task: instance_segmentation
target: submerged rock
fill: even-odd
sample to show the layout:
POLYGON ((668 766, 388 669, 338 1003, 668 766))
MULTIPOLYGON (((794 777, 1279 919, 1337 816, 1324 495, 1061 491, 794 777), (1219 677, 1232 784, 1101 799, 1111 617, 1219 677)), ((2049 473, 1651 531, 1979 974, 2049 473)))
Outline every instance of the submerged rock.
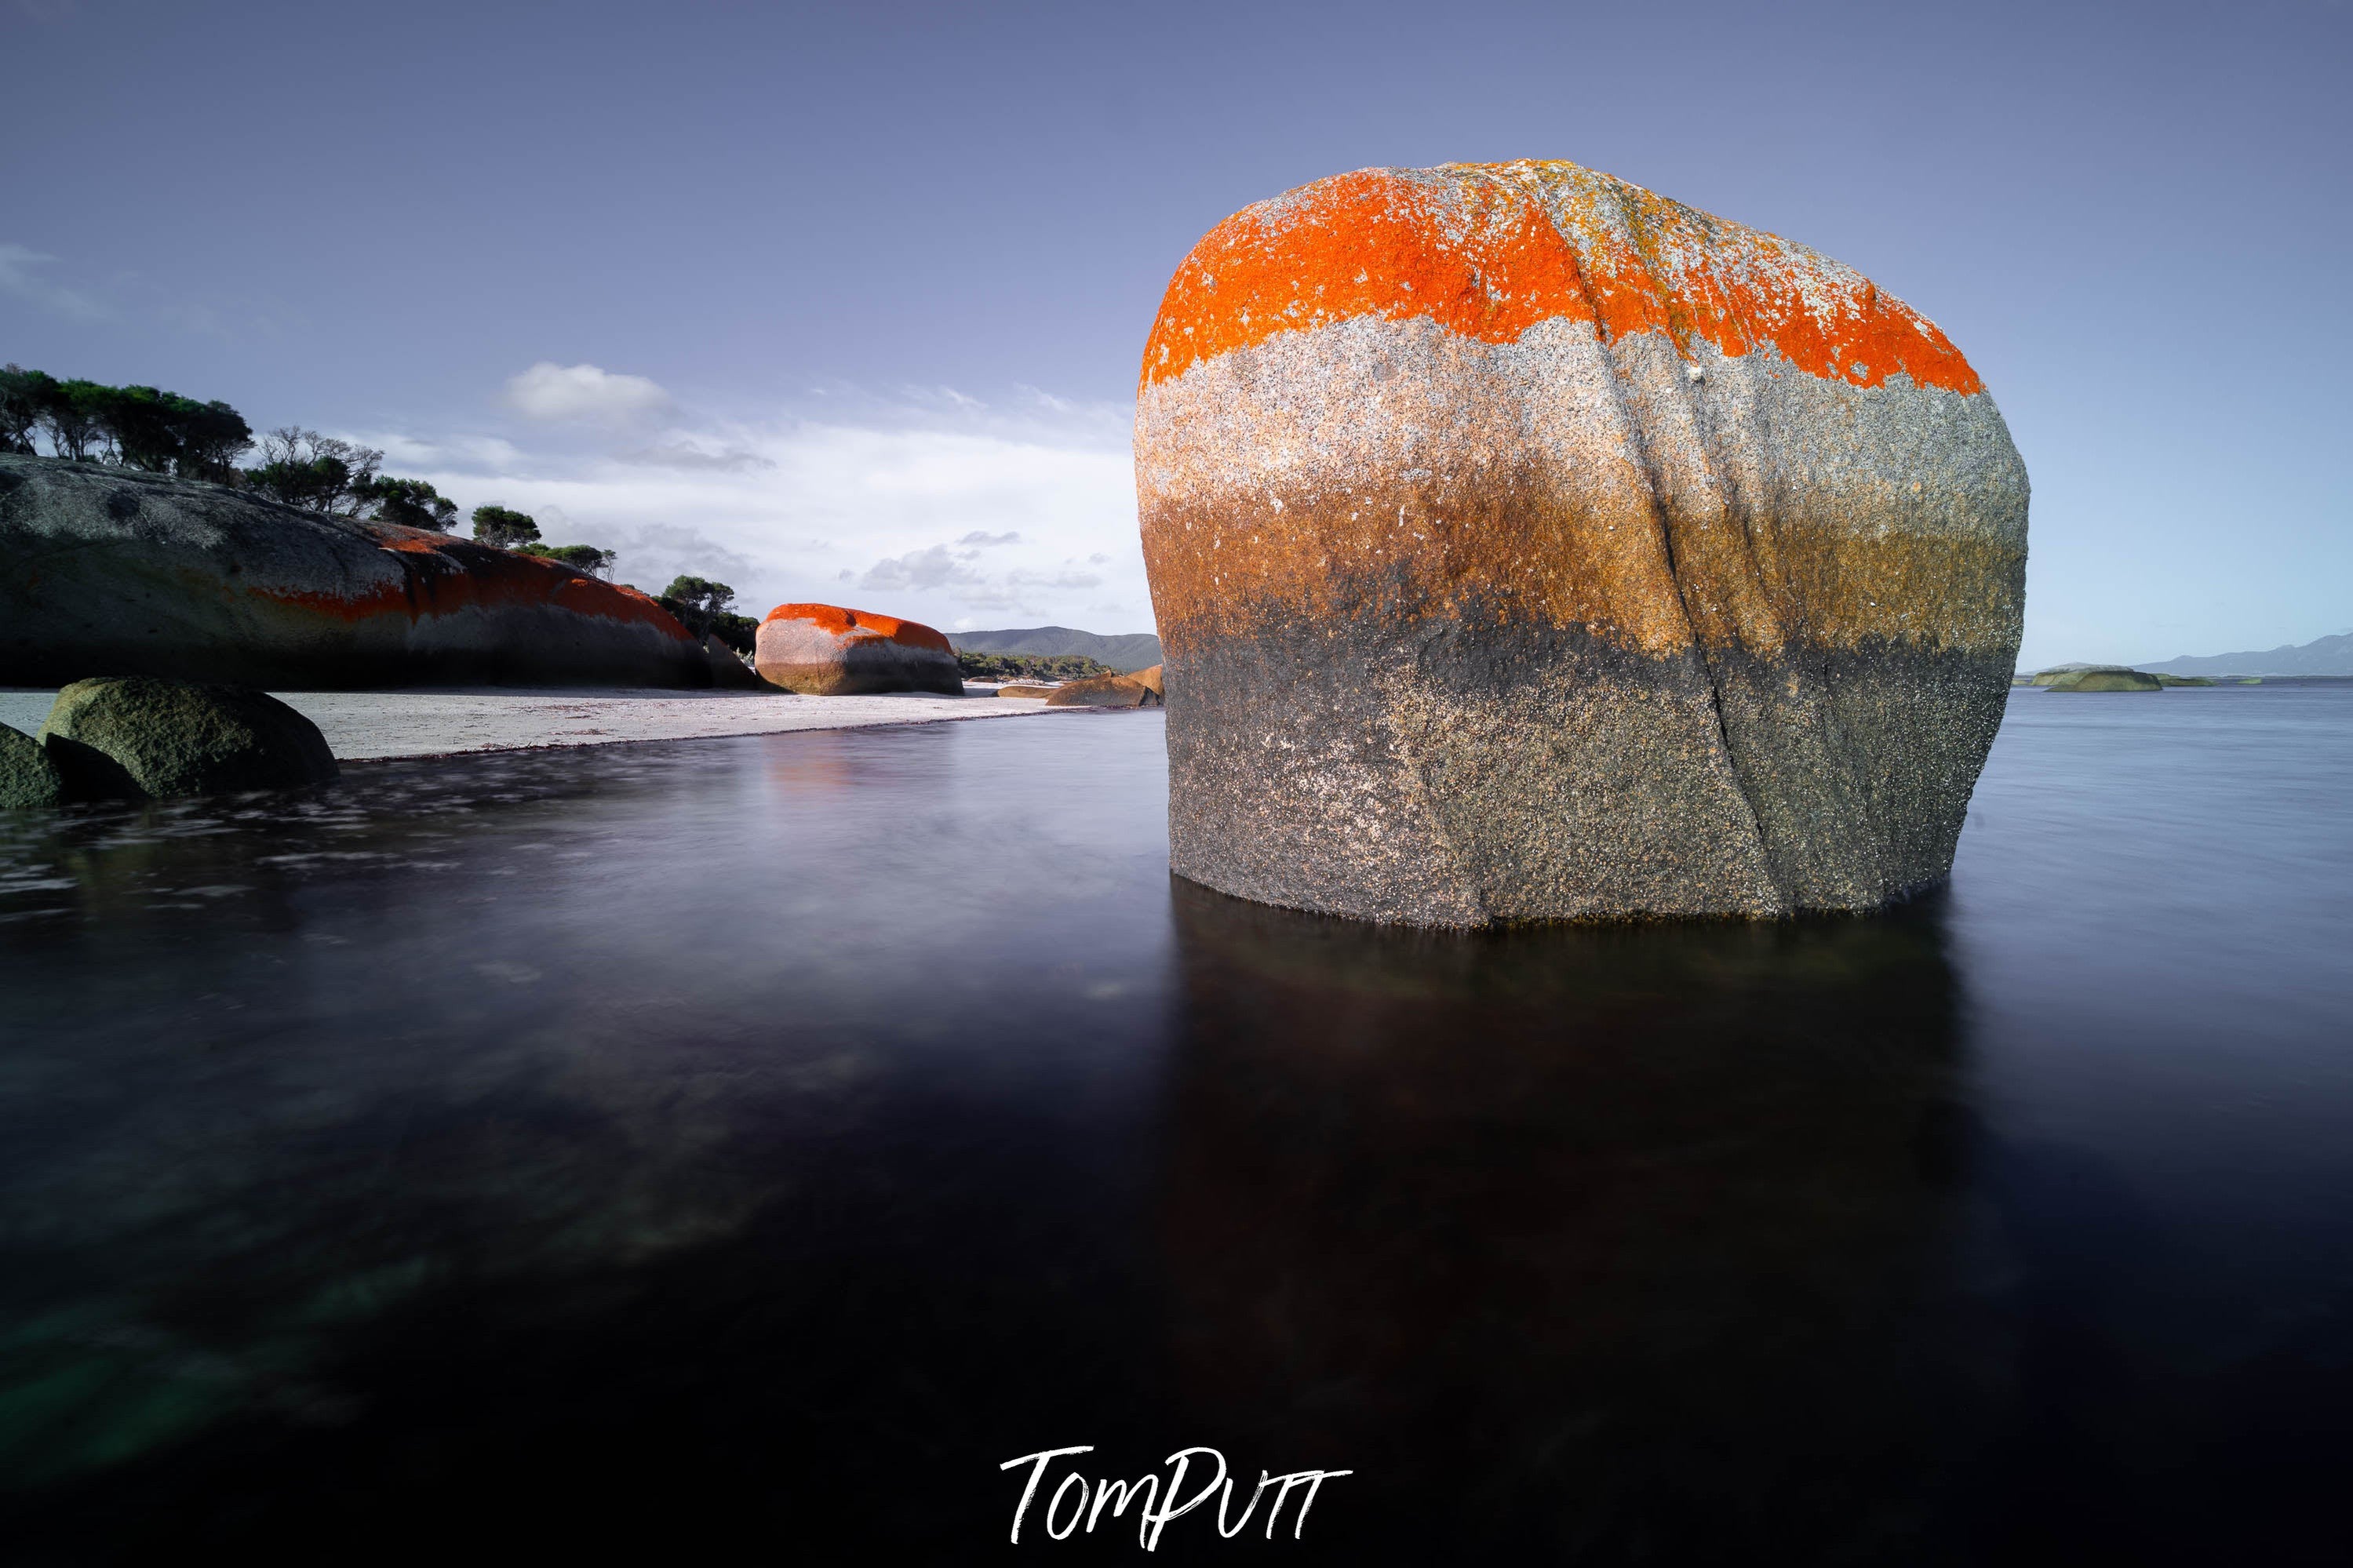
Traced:
POLYGON ((64 782, 45 748, 37 740, 8 726, 0 726, 0 809, 26 809, 55 807, 66 799, 64 782))
POLYGON ((1345 915, 1429 924, 1625 915, 1769 914, 1875 907, 1946 877, 1970 793, 2000 717, 2021 631, 2028 479, 2000 416, 1967 361, 1933 324, 1837 261, 1567 163, 1363 171, 1305 186, 1221 223, 1178 268, 1145 348, 1135 440, 1143 540, 1168 668, 1172 868, 1239 896, 1345 915))
POLYGON ((2094 670, 2121 669, 2127 667, 2104 666, 2078 662, 2052 667, 2035 672, 2031 679, 2031 684, 2039 688, 2048 688, 2063 678, 2094 670))
POLYGON ((99 674, 136 674, 300 689, 456 682, 708 687, 712 668, 695 637, 649 597, 554 563, 425 531, 304 512, 232 488, 88 463, 0 454, 0 684, 58 686, 99 674))
POLYGON ((924 691, 962 696, 965 688, 957 658, 944 636, 929 626, 883 615, 816 604, 789 604, 775 607, 764 620, 757 633, 755 662, 759 676, 776 685, 807 695, 850 695, 898 691, 924 691))
POLYGON ((2106 692, 2162 690, 2164 685, 2157 676, 2128 668, 2094 668, 2063 672, 2051 682, 2047 689, 2052 692, 2106 692))
POLYGON ((39 736, 73 798, 153 798, 298 787, 334 782, 339 768, 321 732, 310 720, 268 693, 245 688, 131 677, 91 679, 61 689, 39 736))
POLYGON ((1160 666, 1132 675, 1107 675, 1065 683, 1047 697, 1048 705, 1133 708, 1160 706, 1164 700, 1160 684, 1160 666))

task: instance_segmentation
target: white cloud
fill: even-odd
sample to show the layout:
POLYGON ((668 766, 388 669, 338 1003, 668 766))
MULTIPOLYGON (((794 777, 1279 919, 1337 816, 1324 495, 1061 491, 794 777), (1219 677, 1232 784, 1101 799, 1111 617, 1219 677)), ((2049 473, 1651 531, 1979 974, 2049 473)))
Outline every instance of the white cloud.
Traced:
POLYGON ((429 480, 466 510, 493 500, 538 515, 561 508, 566 540, 617 550, 616 579, 657 590, 683 572, 733 584, 746 614, 791 601, 838 602, 949 627, 1060 623, 1111 633, 1151 629, 1150 612, 1107 609, 1148 605, 1136 533, 1129 409, 1012 398, 1001 405, 937 388, 889 399, 836 386, 798 406, 739 411, 722 418, 690 407, 674 413, 658 447, 586 425, 571 430, 517 423, 506 430, 357 434, 388 453, 386 470, 429 480))
POLYGON ((15 296, 50 312, 82 321, 111 320, 116 312, 91 296, 50 281, 43 272, 58 258, 17 244, 0 242, 0 291, 15 296))
POLYGON ((686 469, 731 470, 774 468, 774 462, 750 451, 729 451, 709 452, 685 442, 666 447, 616 453, 617 461, 649 467, 686 469))
POLYGON ((674 405, 670 395, 653 381, 640 376, 615 374, 586 363, 567 367, 542 361, 509 380, 506 388, 508 405, 530 419, 548 422, 575 421, 621 423, 664 413, 674 405))
POLYGON ((857 580, 860 588, 889 591, 950 588, 981 588, 987 580, 963 559, 952 555, 945 545, 934 545, 927 549, 877 562, 857 580))

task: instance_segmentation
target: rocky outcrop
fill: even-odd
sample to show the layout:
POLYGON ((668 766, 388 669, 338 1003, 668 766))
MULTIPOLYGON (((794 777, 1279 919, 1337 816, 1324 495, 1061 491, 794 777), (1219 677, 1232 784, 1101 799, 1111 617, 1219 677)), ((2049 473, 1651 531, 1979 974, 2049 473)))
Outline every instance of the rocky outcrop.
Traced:
POLYGON ((139 674, 295 689, 440 683, 570 683, 707 688, 712 668, 694 636, 648 596, 548 562, 421 530, 336 518, 284 507, 237 489, 96 464, 0 455, 0 684, 57 686, 100 674, 139 674))
POLYGON ((310 720, 265 692, 244 688, 130 677, 91 679, 61 689, 38 737, 73 798, 154 798, 300 787, 334 782, 339 768, 321 732, 310 720))
POLYGON ((1010 698, 1050 700, 1059 688, 1040 685, 1007 685, 999 688, 995 694, 1000 698, 1010 698))
POLYGON ((879 614, 816 604, 786 604, 769 611, 757 632, 755 667, 760 676, 775 685, 808 695, 849 695, 899 691, 924 691, 962 696, 964 685, 957 659, 945 637, 930 626, 879 614))
POLYGON ((65 784, 45 748, 37 740, 8 726, 0 726, 0 810, 48 808, 60 805, 66 798, 65 784))
POLYGON ((2047 690, 2053 692, 2161 691, 2163 684, 2157 676, 2128 668, 2096 668, 2070 671, 2061 674, 2049 684, 2047 690))
POLYGON ((1132 675, 1110 675, 1065 683, 1046 698, 1050 706, 1083 706, 1125 708, 1155 707, 1162 705, 1163 695, 1160 684, 1160 666, 1132 675))
POLYGON ((702 647, 710 666, 712 686, 723 689, 771 690, 778 689, 759 676, 736 651, 712 633, 703 638, 702 647))
POLYGON ((1172 867, 1182 875, 1241 897, 1343 914, 1417 923, 1870 909, 1942 879, 2006 695, 2021 628, 2028 481, 2000 416, 1965 359, 1934 325, 1852 270, 1805 248, 1566 163, 1365 171, 1314 184, 1227 219, 1178 268, 1145 347, 1135 441, 1144 547, 1168 666, 1172 867))

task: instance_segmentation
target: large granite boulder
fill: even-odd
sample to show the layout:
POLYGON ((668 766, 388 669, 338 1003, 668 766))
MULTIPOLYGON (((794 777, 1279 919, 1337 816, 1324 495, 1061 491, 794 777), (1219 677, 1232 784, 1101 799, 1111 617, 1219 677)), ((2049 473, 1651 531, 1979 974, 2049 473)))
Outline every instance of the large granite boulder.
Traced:
POLYGON ((962 696, 965 688, 957 658, 946 637, 930 626, 888 616, 817 604, 786 604, 771 610, 757 631, 755 666, 760 677, 776 685, 807 695, 848 695, 900 691, 923 691, 962 696))
POLYGON ((35 738, 8 726, 0 726, 0 810, 43 808, 57 806, 67 798, 64 782, 44 746, 35 738))
POLYGON ((1178 268, 1145 348, 1135 437, 1143 542, 1167 662, 1172 865, 1182 876, 1258 900, 1379 920, 1451 926, 1517 919, 1747 914, 1873 908, 1942 879, 2002 708, 2021 626, 2028 479, 2000 415, 1964 358, 1934 325, 1839 262, 1570 163, 1361 171, 1305 186, 1219 224, 1178 268))
POLYGON ((176 681, 147 677, 108 677, 79 681, 59 691, 39 737, 74 798, 152 798, 292 788, 334 782, 340 770, 323 738, 313 722, 271 695, 247 688, 176 681))
POLYGON ((709 687, 712 668, 696 637, 649 597, 552 562, 420 530, 335 518, 286 507, 238 489, 96 464, 0 454, 0 684, 58 686, 99 674, 140 674, 303 689, 447 682, 709 687))

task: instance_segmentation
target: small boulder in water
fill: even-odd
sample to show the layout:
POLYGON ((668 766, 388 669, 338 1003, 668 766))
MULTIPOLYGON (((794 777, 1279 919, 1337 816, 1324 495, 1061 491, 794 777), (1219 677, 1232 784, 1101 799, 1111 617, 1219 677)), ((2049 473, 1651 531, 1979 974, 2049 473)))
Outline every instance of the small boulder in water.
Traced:
POLYGON ((35 738, 7 726, 0 726, 0 809, 33 809, 57 806, 65 799, 64 783, 44 748, 35 738))
POLYGON ((149 677, 103 677, 77 682, 61 690, 41 731, 40 741, 73 798, 154 798, 296 787, 334 782, 338 764, 314 723, 268 693, 241 687, 197 684, 149 677))
POLYGON ((2046 689, 2054 692, 2105 692, 2158 691, 2164 688, 2156 676, 2130 668, 2094 668, 2065 672, 2052 680, 2046 689))

